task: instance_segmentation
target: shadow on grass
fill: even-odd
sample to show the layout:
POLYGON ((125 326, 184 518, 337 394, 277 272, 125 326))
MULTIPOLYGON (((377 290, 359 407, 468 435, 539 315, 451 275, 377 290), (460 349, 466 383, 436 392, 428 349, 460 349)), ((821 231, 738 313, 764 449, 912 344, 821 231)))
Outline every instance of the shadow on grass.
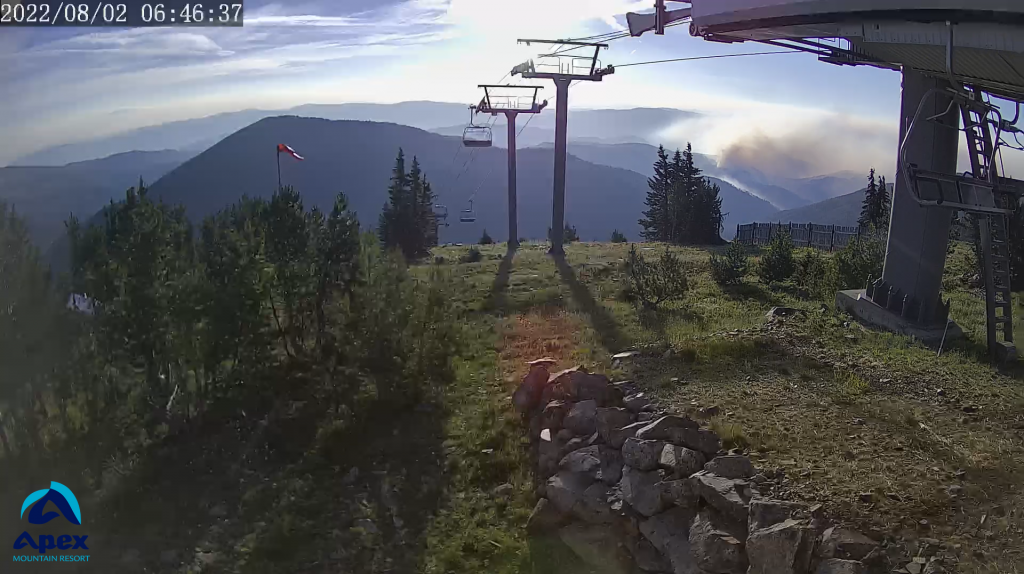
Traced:
POLYGON ((612 353, 618 352, 626 346, 627 342, 614 318, 593 296, 587 286, 578 280, 573 269, 566 260, 564 254, 554 254, 550 254, 554 261, 563 282, 569 287, 573 300, 587 316, 592 326, 597 333, 602 346, 608 351, 612 353))
POLYGON ((98 508, 89 533, 98 546, 111 550, 96 554, 84 572, 124 573, 177 571, 201 563, 203 572, 266 572, 381 571, 385 562, 396 571, 415 571, 421 559, 428 520, 444 502, 444 410, 437 405, 397 408, 376 402, 359 409, 359 416, 345 425, 334 421, 323 400, 311 395, 304 400, 286 401, 282 411, 264 418, 253 415, 180 436, 149 453, 138 469, 124 480, 119 490, 98 508))
POLYGON ((668 342, 667 326, 673 322, 704 323, 705 317, 690 307, 660 308, 638 308, 638 318, 640 325, 656 334, 659 340, 668 342))
POLYGON ((722 288, 723 293, 730 299, 738 301, 743 301, 754 300, 767 305, 776 306, 782 306, 784 303, 778 295, 762 285, 755 283, 747 283, 745 282, 738 285, 727 286, 722 288))
POLYGON ((516 253, 518 249, 517 245, 512 244, 508 246, 506 253, 502 259, 490 291, 484 303, 483 307, 484 311, 491 312, 497 311, 503 313, 508 313, 508 298, 507 293, 513 261, 516 253))

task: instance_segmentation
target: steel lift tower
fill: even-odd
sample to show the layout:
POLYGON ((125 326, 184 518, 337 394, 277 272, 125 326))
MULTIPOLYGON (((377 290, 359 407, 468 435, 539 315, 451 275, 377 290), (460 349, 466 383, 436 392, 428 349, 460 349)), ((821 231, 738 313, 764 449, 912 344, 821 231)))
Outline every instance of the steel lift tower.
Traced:
POLYGON ((524 79, 552 79, 556 86, 556 121, 553 206, 551 230, 551 254, 564 255, 563 240, 567 145, 568 97, 570 84, 575 81, 602 81, 604 76, 614 73, 614 67, 601 68, 598 56, 601 48, 607 48, 607 44, 602 44, 556 40, 518 40, 528 45, 534 43, 557 46, 553 52, 539 56, 535 61, 531 60, 513 68, 511 75, 521 74, 524 79), (574 55, 569 52, 593 49, 592 55, 586 56, 574 55))
MULTIPOLYGON (((691 0, 690 35, 725 43, 752 41, 815 54, 821 61, 841 65, 867 65, 902 72, 903 86, 897 173, 884 269, 880 278, 866 278, 866 289, 838 293, 837 304, 867 323, 936 343, 957 335, 961 330, 949 320, 949 304, 940 297, 950 224, 955 210, 969 213, 979 222, 988 324, 988 348, 995 358, 1010 358, 1016 354, 1013 342, 1007 217, 1019 209, 1024 183, 1000 176, 995 167, 1003 136, 1022 133, 1016 126, 1024 90, 1024 2, 1012 0, 691 0), (965 131, 971 171, 958 174, 957 157, 961 131, 965 131), (996 96, 1016 103, 1018 111, 1010 121, 985 96, 996 96)), ((663 15, 638 19, 633 27, 639 34, 668 19, 663 15)), ((658 0, 658 14, 665 2, 658 0)))
POLYGON ((518 246, 517 183, 517 166, 516 123, 518 114, 539 114, 548 104, 547 100, 538 103, 539 86, 490 85, 479 85, 484 91, 484 97, 476 107, 477 113, 488 113, 492 115, 504 114, 507 122, 508 136, 508 246, 511 250, 518 246))

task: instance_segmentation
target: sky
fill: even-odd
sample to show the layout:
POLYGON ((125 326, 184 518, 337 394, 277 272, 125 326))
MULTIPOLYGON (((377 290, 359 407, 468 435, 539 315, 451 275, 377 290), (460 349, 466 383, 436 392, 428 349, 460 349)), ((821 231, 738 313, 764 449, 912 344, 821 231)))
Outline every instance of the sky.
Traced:
MULTIPOLYGON (((389 102, 427 100, 470 103, 479 99, 478 84, 498 82, 515 65, 537 54, 539 46, 517 46, 517 38, 581 37, 624 29, 626 11, 649 11, 654 0, 342 0, 279 2, 247 0, 243 28, 5 28, 0 36, 0 97, 6 113, 0 115, 0 166, 41 148, 99 137, 144 126, 250 108, 282 109, 308 103, 389 102)), ((899 73, 865 67, 840 67, 818 62, 813 55, 799 54, 745 57, 620 68, 603 82, 574 85, 570 97, 571 108, 671 107, 701 112, 699 119, 665 127, 661 138, 672 147, 693 143, 695 150, 729 161, 752 162, 769 174, 808 176, 844 170, 864 172, 871 166, 888 175, 895 170, 900 87, 899 73)), ((602 63, 618 65, 662 59, 771 50, 759 44, 724 45, 691 37, 686 25, 670 28, 665 35, 615 40, 602 56, 602 63)), ((544 96, 553 100, 553 86, 544 96)))

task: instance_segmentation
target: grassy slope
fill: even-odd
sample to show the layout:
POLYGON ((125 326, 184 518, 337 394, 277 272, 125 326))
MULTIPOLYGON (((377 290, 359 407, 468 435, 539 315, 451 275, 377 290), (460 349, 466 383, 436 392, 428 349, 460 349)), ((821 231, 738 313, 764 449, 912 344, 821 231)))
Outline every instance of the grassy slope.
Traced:
POLYGON ((746 445, 759 465, 786 469, 786 498, 825 501, 830 515, 877 533, 938 538, 960 558, 962 572, 1020 572, 1022 532, 1020 477, 1024 464, 1024 400, 1020 371, 997 371, 974 358, 983 332, 981 299, 960 289, 963 259, 954 258, 948 280, 955 316, 966 328, 969 338, 941 357, 902 338, 865 330, 786 289, 769 290, 750 282, 725 294, 709 280, 706 250, 680 249, 690 273, 691 291, 683 302, 641 317, 619 298, 619 267, 627 245, 575 244, 568 247, 568 263, 556 264, 539 245, 527 245, 510 262, 501 246, 484 247, 480 263, 457 263, 468 247, 437 249, 457 280, 451 297, 465 311, 464 342, 456 379, 439 402, 406 412, 371 410, 349 425, 337 426, 316 400, 292 402, 268 421, 250 421, 207 432, 155 456, 96 518, 90 540, 105 551, 82 572, 275 572, 585 573, 569 551, 554 539, 528 539, 524 527, 534 501, 526 444, 508 398, 529 359, 551 355, 563 366, 581 364, 617 377, 633 377, 673 411, 693 411, 702 406, 721 405, 723 416, 711 421, 733 444, 746 445), (763 315, 775 304, 806 309, 805 317, 767 325, 763 315), (650 351, 620 367, 611 366, 610 354, 631 346, 650 351), (964 487, 963 498, 951 498, 944 489, 954 484, 964 487), (875 503, 860 502, 863 492, 873 492, 875 503), (962 406, 982 407, 969 415, 962 406))
MULTIPOLYGON (((685 301, 641 317, 618 297, 618 270, 626 245, 579 244, 568 247, 568 265, 556 266, 537 245, 520 252, 511 266, 500 264, 501 246, 483 248, 483 262, 455 265, 472 291, 460 295, 468 305, 481 305, 504 314, 502 351, 498 355, 507 393, 526 359, 553 354, 565 365, 580 363, 608 371, 610 354, 630 346, 652 350, 624 367, 625 373, 656 393, 663 405, 678 411, 694 411, 701 406, 720 405, 724 415, 711 422, 740 446, 747 446, 760 466, 784 468, 789 479, 783 497, 824 501, 830 514, 868 532, 912 541, 922 537, 939 539, 959 561, 962 572, 1019 572, 1024 522, 1019 510, 1024 502, 1019 477, 1024 468, 1024 392, 1019 364, 1000 371, 979 360, 984 334, 983 301, 963 287, 966 253, 958 252, 948 265, 947 292, 952 297, 954 318, 964 327, 968 337, 939 356, 906 338, 867 330, 813 301, 801 299, 792 288, 766 289, 749 278, 743 286, 723 293, 709 278, 705 250, 680 249, 690 271, 691 290, 685 301), (764 314, 776 304, 805 309, 805 316, 767 324, 764 314), (951 497, 946 489, 963 486, 963 496, 951 497), (861 494, 872 492, 873 502, 862 502, 861 494)), ((446 248, 439 253, 454 262, 467 248, 446 248)), ((507 410, 507 396, 492 407, 507 410)))

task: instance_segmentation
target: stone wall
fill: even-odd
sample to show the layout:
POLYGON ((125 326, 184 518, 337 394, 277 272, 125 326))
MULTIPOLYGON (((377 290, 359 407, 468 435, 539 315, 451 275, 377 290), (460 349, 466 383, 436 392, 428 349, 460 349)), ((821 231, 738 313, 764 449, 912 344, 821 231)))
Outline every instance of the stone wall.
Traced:
MULTIPOLYGON (((551 360, 536 360, 513 397, 515 406, 526 418, 535 457, 539 499, 527 526, 532 533, 555 532, 583 561, 606 572, 658 572, 678 574, 864 574, 891 571, 906 560, 893 559, 892 550, 856 532, 831 526, 821 513, 821 506, 773 500, 770 493, 782 477, 773 472, 759 472, 741 451, 724 451, 718 436, 689 417, 664 413, 630 382, 611 383, 607 377, 576 369, 550 374, 551 360)), ((916 560, 905 565, 905 572, 935 574, 943 571, 937 563, 916 560)))

